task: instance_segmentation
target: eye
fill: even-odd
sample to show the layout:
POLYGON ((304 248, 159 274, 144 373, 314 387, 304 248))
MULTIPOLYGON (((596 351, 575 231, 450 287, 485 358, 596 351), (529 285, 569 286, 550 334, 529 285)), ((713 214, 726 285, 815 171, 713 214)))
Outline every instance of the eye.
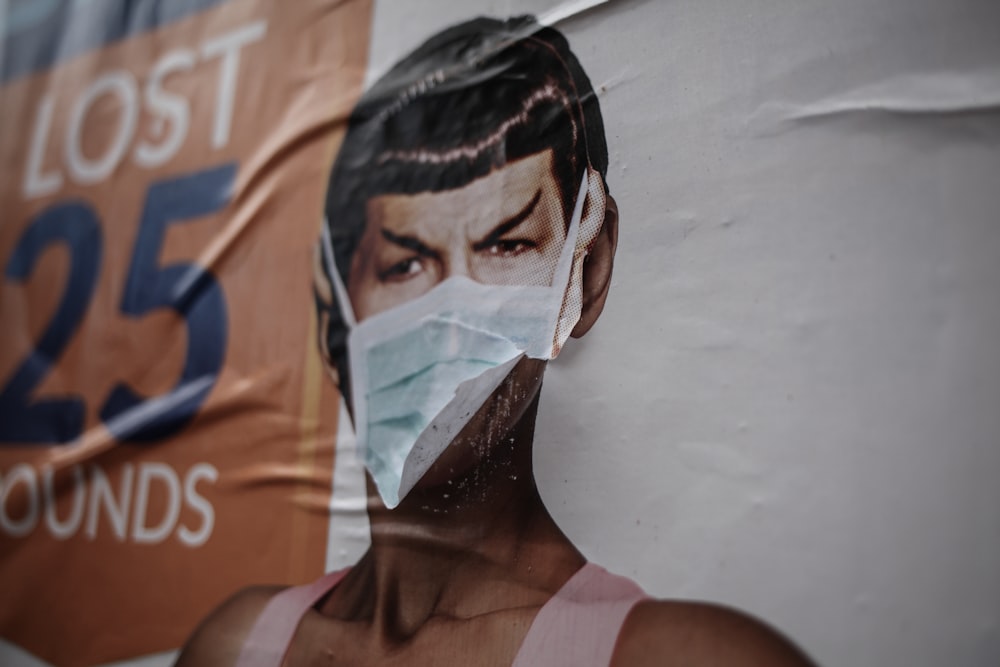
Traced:
POLYGON ((421 273, 424 269, 422 260, 418 257, 414 256, 401 261, 391 266, 387 269, 381 272, 380 279, 387 282, 399 282, 408 280, 421 273))
POLYGON ((521 254, 526 251, 537 247, 536 242, 526 239, 501 239, 487 246, 484 250, 488 255, 496 257, 513 257, 521 254))

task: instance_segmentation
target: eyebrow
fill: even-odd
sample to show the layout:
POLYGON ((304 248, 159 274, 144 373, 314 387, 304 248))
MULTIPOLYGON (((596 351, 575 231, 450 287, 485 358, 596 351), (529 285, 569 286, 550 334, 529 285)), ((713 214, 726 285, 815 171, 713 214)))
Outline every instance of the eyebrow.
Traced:
POLYGON ((514 215, 500 223, 495 227, 481 240, 474 243, 472 249, 477 252, 488 248, 492 245, 501 240, 503 236, 523 223, 532 213, 540 200, 541 194, 541 189, 539 189, 531 200, 527 205, 514 215))
POLYGON ((396 234, 387 229, 383 228, 380 231, 384 239, 403 248, 416 252, 419 256, 435 258, 439 256, 438 253, 422 242, 417 238, 413 236, 396 234))

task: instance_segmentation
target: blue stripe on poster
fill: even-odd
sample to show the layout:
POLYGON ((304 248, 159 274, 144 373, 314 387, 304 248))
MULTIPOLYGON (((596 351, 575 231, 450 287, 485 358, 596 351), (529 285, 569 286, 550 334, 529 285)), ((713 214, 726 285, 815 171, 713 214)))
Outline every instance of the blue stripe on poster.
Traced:
POLYGON ((145 32, 230 0, 7 0, 6 15, 0 17, 3 49, 0 58, 0 84, 42 70, 60 62, 114 42, 145 32))

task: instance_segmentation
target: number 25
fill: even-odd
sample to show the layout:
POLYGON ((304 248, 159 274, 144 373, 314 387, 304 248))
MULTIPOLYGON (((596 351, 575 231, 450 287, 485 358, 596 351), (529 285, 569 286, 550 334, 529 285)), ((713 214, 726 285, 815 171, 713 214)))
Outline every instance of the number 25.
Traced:
MULTIPOLYGON (((219 211, 229 201, 237 165, 229 164, 153 184, 148 191, 119 309, 127 317, 139 318, 158 308, 171 308, 186 321, 188 346, 181 374, 173 389, 162 395, 144 398, 123 382, 115 385, 100 410, 101 420, 120 441, 141 443, 158 440, 175 434, 193 418, 215 384, 224 359, 227 334, 227 315, 224 295, 213 275, 194 264, 181 262, 161 267, 157 262, 169 226, 219 211)), ((59 357, 81 322, 96 286, 102 251, 102 234, 97 216, 89 206, 80 202, 64 202, 49 207, 36 216, 20 238, 5 268, 6 279, 20 283, 30 276, 38 259, 50 244, 64 242, 70 247, 70 267, 62 297, 54 314, 31 353, 23 360, 0 392, 0 443, 67 443, 81 436, 85 412, 84 400, 76 396, 31 400, 31 393, 59 357)))

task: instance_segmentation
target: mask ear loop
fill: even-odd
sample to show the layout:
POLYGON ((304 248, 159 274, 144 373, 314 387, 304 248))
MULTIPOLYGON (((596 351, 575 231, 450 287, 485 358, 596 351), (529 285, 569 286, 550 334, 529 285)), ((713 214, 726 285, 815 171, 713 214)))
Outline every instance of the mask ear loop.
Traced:
MULTIPOLYGON (((329 228, 329 220, 325 217, 321 232, 321 243, 322 256, 333 285, 337 306, 349 330, 353 331, 358 324, 345 286, 337 269, 329 228)), ((350 402, 352 406, 352 417, 355 429, 355 444, 360 456, 364 456, 362 444, 367 436, 366 429, 367 412, 364 403, 353 399, 354 391, 350 397, 344 395, 344 400, 350 402)), ((351 368, 351 377, 354 388, 360 383, 366 382, 361 377, 362 369, 356 369, 348 355, 348 363, 351 368)))
POLYGON ((574 265, 577 260, 577 246, 581 232, 583 211, 589 191, 589 169, 585 169, 582 177, 565 243, 556 271, 558 285, 554 282, 552 287, 558 287, 559 300, 558 306, 554 308, 554 320, 552 324, 553 342, 552 359, 557 356, 568 337, 568 332, 579 318, 579 309, 572 313, 566 313, 567 296, 573 288, 574 273, 574 265))
POLYGON ((571 273, 571 269, 574 258, 577 242, 579 236, 583 209, 588 189, 588 170, 584 170, 579 190, 576 198, 572 215, 568 228, 564 247, 560 255, 554 275, 554 280, 553 287, 558 287, 561 293, 566 291, 571 273))
POLYGON ((342 281, 335 261, 329 229, 329 222, 325 217, 321 232, 321 246, 323 258, 333 285, 338 307, 345 322, 350 329, 355 329, 357 321, 345 287, 342 281))

